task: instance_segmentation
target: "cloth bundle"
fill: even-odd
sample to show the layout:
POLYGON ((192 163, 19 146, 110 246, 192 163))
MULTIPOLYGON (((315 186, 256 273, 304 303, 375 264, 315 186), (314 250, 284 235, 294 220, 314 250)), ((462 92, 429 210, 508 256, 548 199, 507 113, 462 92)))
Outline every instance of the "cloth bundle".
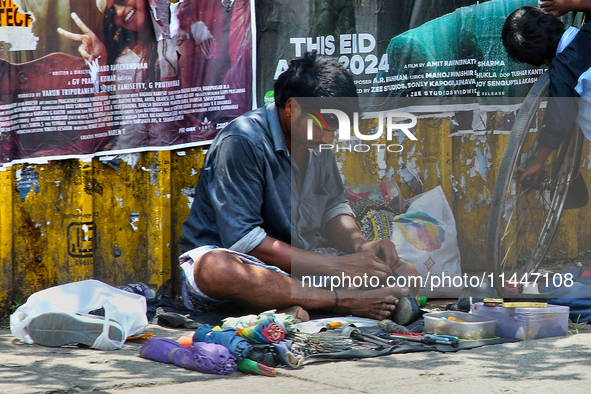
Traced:
POLYGON ((228 374, 237 371, 236 359, 226 347, 213 343, 195 343, 186 349, 180 344, 173 340, 158 337, 151 340, 140 348, 140 355, 141 357, 165 363, 172 363, 181 367, 206 373, 223 374, 228 374))
POLYGON ((285 331, 281 327, 274 323, 265 322, 252 327, 248 327, 240 329, 236 329, 236 335, 249 340, 254 343, 278 343, 285 338, 285 331))
POLYGON ((296 320, 294 316, 284 313, 275 313, 275 310, 269 310, 257 315, 248 315, 236 318, 234 317, 230 317, 223 320, 222 328, 230 328, 230 327, 238 329, 255 326, 265 322, 278 324, 287 333, 295 332, 297 330, 296 325, 296 320))
POLYGON ((198 328, 197 328, 193 336, 193 343, 199 342, 212 343, 218 344, 227 348, 232 355, 238 360, 248 357, 248 356, 252 350, 252 345, 247 340, 236 335, 236 330, 232 328, 228 328, 223 330, 214 330, 208 325, 204 325, 198 328))

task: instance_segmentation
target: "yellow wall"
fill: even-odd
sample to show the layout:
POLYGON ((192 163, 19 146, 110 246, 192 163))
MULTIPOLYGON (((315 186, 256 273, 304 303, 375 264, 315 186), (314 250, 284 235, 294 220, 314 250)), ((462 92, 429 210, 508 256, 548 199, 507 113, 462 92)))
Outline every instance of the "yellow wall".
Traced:
MULTIPOLYGON (((91 161, 66 160, 34 165, 15 165, 0 172, 0 263, 3 274, 0 283, 0 306, 4 311, 15 302, 23 302, 26 296, 50 286, 92 278, 116 285, 142 281, 155 288, 177 275, 178 242, 182 223, 188 215, 193 193, 205 155, 203 147, 181 150, 126 155, 110 163, 95 158, 91 161)), ((393 175, 408 197, 410 190, 400 179, 398 172, 401 162, 413 168, 423 180, 426 190, 441 185, 455 214, 463 268, 474 269, 485 268, 484 250, 490 201, 496 174, 508 135, 488 134, 479 136, 471 134, 450 136, 453 127, 450 116, 436 119, 420 119, 416 129, 419 140, 413 145, 405 141, 403 154, 387 153, 382 157, 377 155, 341 153, 337 155, 348 184, 377 182, 393 175)), ((586 224, 591 218, 591 208, 566 212, 550 254, 573 257, 580 251, 591 249, 591 229, 586 224)), ((589 185, 591 177, 591 154, 585 145, 583 173, 589 185)))
POLYGON ((155 289, 171 278, 176 268, 175 260, 179 253, 178 243, 182 223, 188 215, 193 193, 204 157, 203 147, 178 151, 152 152, 124 155, 118 160, 106 163, 96 158, 91 161, 66 160, 34 165, 17 165, 0 172, 0 262, 3 274, 0 283, 0 308, 6 309, 14 302, 23 302, 26 296, 51 286, 92 278, 100 279, 114 286, 143 281, 155 289))
MULTIPOLYGON (((369 183, 378 183, 393 177, 399 184, 405 197, 412 197, 410 189, 401 179, 400 170, 402 163, 414 170, 423 181, 425 192, 441 184, 453 212, 456 223, 463 270, 487 270, 485 254, 485 244, 490 204, 498 170, 508 138, 508 133, 494 131, 496 124, 502 114, 488 113, 487 124, 491 125, 492 130, 486 133, 454 133, 452 116, 444 114, 437 118, 426 116, 419 120, 415 128, 418 141, 414 142, 407 140, 403 143, 404 149, 401 154, 387 152, 381 156, 375 153, 375 149, 366 154, 343 152, 337 153, 337 160, 342 163, 342 169, 348 184, 369 183)), ((581 209, 565 211, 548 255, 554 257, 576 257, 579 253, 591 249, 591 229, 587 224, 591 216, 591 205, 581 209)), ((583 154, 582 173, 588 185, 591 185, 591 156, 588 142, 585 142, 583 154)), ((384 136, 376 144, 388 144, 384 136)))

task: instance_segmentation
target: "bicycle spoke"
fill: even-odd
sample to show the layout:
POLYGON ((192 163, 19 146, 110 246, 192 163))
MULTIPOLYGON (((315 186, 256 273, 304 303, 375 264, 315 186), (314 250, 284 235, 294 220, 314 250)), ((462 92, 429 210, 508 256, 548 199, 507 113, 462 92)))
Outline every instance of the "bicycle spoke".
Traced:
MULTIPOLYGON (((513 209, 511 213, 511 215, 507 220, 506 218, 507 225, 503 234, 503 237, 501 237, 501 240, 505 236, 511 228, 509 227, 511 224, 511 218, 516 211, 516 208, 518 207, 513 207, 513 209)), ((531 188, 526 190, 514 197, 513 196, 513 201, 517 201, 519 197, 520 197, 528 191, 532 189, 531 188)))
MULTIPOLYGON (((552 202, 551 194, 544 190, 537 190, 535 194, 531 197, 532 186, 527 186, 518 192, 511 200, 520 202, 513 209, 505 227, 501 239, 505 253, 501 262, 503 269, 507 268, 509 257, 513 254, 511 269, 516 270, 519 261, 526 260, 523 264, 526 270, 537 263, 540 248, 545 242, 548 234, 548 227, 554 223, 546 223, 543 219, 554 214, 556 210, 552 202), (526 240, 533 235, 530 234, 539 234, 539 238, 532 248, 529 248, 530 242, 526 240), (520 245, 517 249, 513 249, 517 240, 521 240, 520 245), (512 232, 516 232, 508 243, 507 237, 512 232), (529 258, 526 256, 528 248, 532 252, 529 258), (526 206, 525 210, 522 212, 522 206, 526 206)), ((546 173, 549 173, 548 168, 551 166, 546 166, 546 173)))
MULTIPOLYGON (((537 191, 534 199, 542 202, 548 210, 551 208, 552 202, 546 196, 545 191, 537 191)), ((513 227, 510 226, 512 221, 508 218, 507 225, 503 233, 502 240, 506 236, 508 232, 512 230, 514 226, 515 227, 521 224, 520 222, 516 222, 513 227)), ((520 197, 524 196, 534 188, 530 186, 523 190, 514 197, 514 200, 520 200, 520 197)), ((525 201, 529 207, 522 215, 524 218, 531 208, 532 202, 530 201, 525 201)), ((517 211, 519 207, 515 207, 513 211, 517 211)))
MULTIPOLYGON (((531 203, 526 210, 526 211, 521 214, 519 218, 516 218, 516 222, 512 228, 518 228, 515 235, 512 239, 510 243, 505 244, 505 256, 503 259, 502 265, 506 267, 507 259, 513 246, 515 241, 519 238, 521 233, 522 233, 519 229, 527 217, 527 214, 532 207, 531 203)), ((515 252, 516 254, 515 261, 519 260, 519 253, 521 249, 520 249, 515 252)), ((502 238, 503 241, 510 232, 506 230, 502 238)), ((516 209, 517 213, 519 211, 516 209)), ((515 207, 518 208, 520 207, 515 207)), ((530 224, 531 226, 531 221, 530 224)))
MULTIPOLYGON (((530 215, 531 219, 528 224, 528 225, 527 229, 523 232, 525 237, 530 236, 531 236, 532 232, 534 234, 538 234, 537 230, 532 231, 531 228, 532 224, 534 224, 534 222, 538 222, 536 220, 536 215, 531 214, 533 215, 530 215)), ((518 256, 522 255, 520 253, 522 249, 526 246, 526 242, 523 242, 517 253, 517 257, 518 256)), ((535 227, 538 228, 537 223, 536 223, 535 227)), ((535 199, 538 200, 538 198, 535 199)))
MULTIPOLYGON (((516 223, 515 228, 519 224, 519 228, 517 231, 510 244, 506 246, 506 252, 505 257, 503 260, 503 266, 506 267, 507 259, 508 255, 516 240, 520 239, 523 237, 528 237, 531 232, 531 227, 535 220, 535 215, 528 215, 533 206, 530 204, 526 211, 521 215, 521 219, 519 223, 516 223), (530 219, 527 224, 527 228, 524 232, 521 228, 521 226, 529 216, 530 219)), ((514 261, 516 262, 520 260, 521 253, 524 247, 526 247, 526 242, 522 242, 519 248, 515 252, 515 256, 514 261)), ((514 266, 515 264, 511 265, 514 266)))
POLYGON ((581 135, 579 131, 570 141, 570 145, 565 145, 551 155, 540 174, 539 181, 531 182, 525 181, 520 187, 513 178, 517 167, 528 168, 535 156, 538 145, 535 134, 529 132, 534 123, 542 118, 538 111, 549 84, 548 74, 544 74, 533 87, 516 117, 499 169, 499 173, 493 194, 487 239, 487 259, 494 273, 513 271, 521 275, 533 272, 538 268, 552 241, 558 225, 568 190, 581 147, 581 135))
POLYGON ((509 222, 502 237, 500 238, 502 239, 508 234, 508 230, 511 230, 519 225, 521 225, 523 221, 524 219, 525 221, 525 214, 532 208, 531 203, 529 206, 521 216, 522 217, 521 222, 517 222, 512 226, 514 227, 509 228, 509 222))

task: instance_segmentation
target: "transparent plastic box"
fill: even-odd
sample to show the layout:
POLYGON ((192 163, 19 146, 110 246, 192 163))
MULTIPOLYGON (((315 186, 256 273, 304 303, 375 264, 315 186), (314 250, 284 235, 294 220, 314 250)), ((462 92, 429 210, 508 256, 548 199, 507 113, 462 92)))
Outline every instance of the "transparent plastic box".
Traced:
POLYGON ((483 303, 477 303, 472 305, 471 310, 474 315, 497 319, 496 335, 502 337, 524 340, 567 335, 568 325, 569 307, 553 305, 549 305, 545 308, 514 308, 494 307, 484 306, 483 303))
POLYGON ((444 311, 440 312, 435 312, 424 314, 425 328, 425 332, 431 334, 439 334, 456 336, 461 339, 465 339, 476 340, 495 337, 495 329, 496 323, 495 319, 456 311, 444 311), (452 319, 457 319, 462 321, 455 321, 452 319), (448 320, 451 316, 452 320, 448 320))

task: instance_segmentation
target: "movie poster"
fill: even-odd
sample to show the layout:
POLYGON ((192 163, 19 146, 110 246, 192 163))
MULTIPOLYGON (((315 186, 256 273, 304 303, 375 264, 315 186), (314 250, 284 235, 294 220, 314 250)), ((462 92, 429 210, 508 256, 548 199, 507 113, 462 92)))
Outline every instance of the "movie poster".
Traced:
POLYGON ((288 65, 289 60, 302 55, 307 51, 315 50, 322 54, 336 57, 354 76, 359 95, 363 97, 412 97, 474 98, 474 102, 482 104, 491 96, 497 103, 499 98, 524 97, 544 70, 517 63, 508 59, 501 41, 501 30, 506 17, 514 10, 525 5, 537 5, 536 0, 491 0, 487 1, 465 0, 317 0, 286 2, 262 0, 257 3, 258 80, 257 95, 259 105, 272 98, 274 80, 288 65))
POLYGON ((253 108, 253 3, 249 0, 45 0, 7 0, 0 2, 0 164, 110 153, 123 153, 198 145, 209 141, 232 119, 253 108))

